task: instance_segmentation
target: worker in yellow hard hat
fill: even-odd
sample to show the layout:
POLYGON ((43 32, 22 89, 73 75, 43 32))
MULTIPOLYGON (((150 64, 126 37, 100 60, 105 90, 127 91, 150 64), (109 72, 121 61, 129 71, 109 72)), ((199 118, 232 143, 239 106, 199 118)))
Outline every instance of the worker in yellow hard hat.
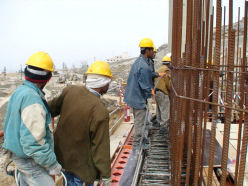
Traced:
POLYGON ((91 186, 95 180, 102 180, 106 186, 111 186, 111 180, 110 148, 109 129, 109 114, 100 98, 100 96, 107 92, 112 79, 113 78, 109 64, 103 61, 95 61, 88 69, 86 73, 87 77, 86 82, 86 86, 69 86, 65 88, 60 96, 49 102, 49 107, 53 117, 60 115, 60 118, 58 122, 58 126, 54 135, 55 143, 55 152, 59 161, 65 170, 65 175, 67 179, 68 185, 86 185, 91 186))
MULTIPOLYGON (((124 102, 126 102, 128 106, 132 107, 134 118, 134 128, 133 145, 132 154, 137 158, 136 153, 140 143, 142 134, 142 130, 144 123, 147 111, 148 110, 152 109, 152 89, 153 85, 152 78, 152 69, 151 60, 154 56, 154 45, 153 41, 149 38, 145 38, 140 41, 139 45, 140 49, 140 56, 136 60, 132 66, 129 75, 124 96, 124 102)), ((132 162, 131 159, 128 163, 128 165, 136 165, 137 163, 135 157, 132 162)), ((123 185, 131 185, 130 181, 131 179, 123 180, 123 185)), ((133 166, 131 172, 132 172, 134 168, 133 166)))
POLYGON ((152 85, 152 75, 151 60, 149 59, 153 58, 154 54, 154 45, 152 40, 148 38, 145 38, 141 40, 139 45, 140 49, 140 53, 141 53, 137 60, 135 61, 131 69, 128 79, 124 97, 124 101, 132 108, 133 108, 134 116, 134 126, 135 130, 134 135, 134 148, 138 145, 141 138, 141 133, 142 125, 144 122, 145 117, 146 113, 146 106, 148 101, 152 96, 152 91, 151 93, 152 85))
POLYGON ((7 112, 4 123, 4 141, 3 148, 7 150, 11 155, 11 157, 18 171, 18 177, 21 185, 27 185, 38 186, 43 185, 50 186, 54 186, 55 184, 50 174, 56 175, 60 175, 62 167, 58 162, 53 148, 53 138, 49 126, 51 122, 51 115, 45 99, 45 95, 42 90, 45 86, 52 76, 53 66, 53 62, 50 56, 46 53, 41 51, 34 54, 27 60, 25 71, 25 80, 23 84, 17 88, 17 89, 12 95, 9 102, 7 112))
POLYGON ((160 128, 160 133, 163 134, 165 133, 169 126, 170 106, 170 101, 169 97, 171 88, 170 71, 171 58, 171 54, 169 52, 167 55, 163 57, 162 62, 162 66, 158 69, 158 73, 164 73, 165 75, 159 78, 156 78, 155 81, 155 97, 157 105, 156 114, 156 119, 159 124, 160 128))

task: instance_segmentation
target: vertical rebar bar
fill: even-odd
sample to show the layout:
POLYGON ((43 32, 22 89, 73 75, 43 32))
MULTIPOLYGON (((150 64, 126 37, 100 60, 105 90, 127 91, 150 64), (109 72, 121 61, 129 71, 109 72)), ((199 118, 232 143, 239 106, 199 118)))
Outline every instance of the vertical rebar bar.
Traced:
MULTIPOLYGON (((237 37, 237 43, 236 64, 237 65, 236 80, 235 93, 238 92, 238 88, 237 86, 239 81, 243 87, 244 85, 244 80, 241 80, 244 78, 240 77, 238 79, 239 67, 240 69, 239 64, 239 35, 240 29, 239 31, 240 21, 240 8, 239 6, 238 13, 238 22, 237 37)), ((237 144, 237 148, 236 161, 235 170, 234 185, 236 186, 237 184, 238 171, 239 163, 240 155, 239 157, 240 152, 241 138, 242 124, 242 120, 239 120, 238 139, 237 144)), ((240 93, 240 95, 242 101, 244 96, 243 94, 241 95, 240 93)), ((244 87, 241 89, 244 90, 244 87)), ((244 114, 241 111, 242 115, 244 114)), ((241 76, 243 76, 242 73, 241 76)))
MULTIPOLYGON (((227 168, 228 152, 229 148, 229 144, 230 130, 231 120, 232 110, 228 108, 225 111, 225 117, 224 134, 223 139, 222 160, 221 167, 222 169, 221 186, 223 186, 226 184, 227 168)), ((233 29, 233 1, 229 0, 229 16, 228 37, 228 63, 227 70, 229 71, 233 71, 235 48, 235 32, 233 29)), ((231 108, 232 106, 233 86, 233 73, 231 72, 227 72, 227 78, 226 97, 225 101, 231 108)))
MULTIPOLYGON (((225 66, 225 34, 226 36, 225 32, 225 28, 226 12, 226 8, 224 5, 224 13, 223 17, 224 15, 223 26, 223 39, 222 37, 223 41, 223 45, 222 50, 223 48, 222 55, 222 62, 221 66, 222 64, 221 70, 224 71, 225 69, 224 64, 225 66)), ((224 84, 224 77, 226 76, 222 76, 221 85, 221 95, 223 98, 224 84)))
MULTIPOLYGON (((207 118, 208 114, 207 112, 208 108, 208 104, 204 104, 204 125, 203 130, 202 145, 201 143, 202 148, 200 164, 200 177, 199 181, 200 183, 202 182, 203 174, 204 154, 205 150, 206 134, 206 130, 207 118)), ((209 32, 209 19, 210 1, 208 0, 206 2, 206 27, 205 38, 204 55, 203 53, 204 59, 204 68, 206 68, 207 62, 206 64, 207 59, 208 51, 210 52, 208 46, 209 34, 211 35, 212 34, 211 31, 209 32)), ((209 89, 208 84, 209 76, 209 72, 207 71, 204 72, 202 91, 204 92, 203 99, 207 100, 208 98, 208 91, 205 91, 209 89)), ((212 16, 211 15, 210 25, 210 29, 212 28, 213 24, 212 16)), ((212 38, 213 37, 209 38, 212 39, 212 38)))
MULTIPOLYGON (((223 141, 222 158, 222 162, 221 166, 222 170, 221 184, 222 186, 226 185, 227 167, 228 156, 229 144, 230 130, 232 113, 232 109, 226 108, 225 113, 225 117, 224 134, 223 141)), ((233 71, 234 67, 234 63, 235 43, 235 30, 231 29, 233 30, 229 31, 228 48, 228 71, 233 71)), ((228 72, 227 75, 226 100, 226 104, 232 107, 233 86, 233 72, 228 72)), ((229 6, 231 6, 230 3, 229 6)), ((229 12, 230 14, 230 9, 229 12)))
MULTIPOLYGON (((217 0, 216 3, 216 32, 215 51, 215 61, 213 77, 213 102, 216 103, 218 102, 219 74, 220 57, 221 39, 221 16, 222 18, 221 0, 217 0)), ((212 179, 213 169, 214 159, 215 145, 216 125, 217 119, 217 115, 218 107, 214 105, 212 105, 212 112, 213 110, 212 117, 211 135, 210 140, 210 148, 209 163, 208 178, 207 185, 210 186, 212 185, 212 179)))
MULTIPOLYGON (((242 147, 241 154, 239 171, 238 176, 238 184, 236 185, 243 185, 244 176, 246 159, 247 148, 248 138, 248 115, 246 112, 245 114, 245 118, 243 134, 242 147)), ((244 26, 243 51, 242 61, 243 63, 243 67, 247 65, 246 60, 247 60, 246 56, 247 48, 247 21, 248 1, 245 1, 245 4, 244 9, 245 7, 244 13, 245 11, 244 20, 244 26)), ((246 109, 247 111, 248 103, 248 89, 246 84, 246 97, 245 101, 246 109)), ((244 68, 242 71, 245 70, 244 68)))
MULTIPOLYGON (((239 40, 240 24, 240 6, 238 9, 238 19, 237 34, 237 40, 236 55, 236 66, 238 66, 239 54, 239 40)), ((238 85, 238 68, 240 67, 236 67, 236 71, 235 82, 235 93, 237 93, 238 85)))
MULTIPOLYGON (((185 126, 186 124, 188 128, 187 136, 188 134, 187 143, 187 158, 186 177, 186 186, 189 186, 190 184, 190 171, 191 167, 192 145, 192 102, 188 100, 187 103, 189 105, 189 109, 186 110, 187 114, 188 112, 188 117, 186 120, 185 126)), ((187 3, 187 14, 186 41, 186 61, 187 65, 192 65, 192 13, 193 7, 192 9, 193 3, 193 1, 192 0, 188 0, 187 3)), ((191 96, 192 88, 191 90, 192 83, 191 78, 192 72, 191 74, 188 70, 187 77, 188 75, 187 88, 186 92, 187 91, 186 95, 189 97, 191 96)))

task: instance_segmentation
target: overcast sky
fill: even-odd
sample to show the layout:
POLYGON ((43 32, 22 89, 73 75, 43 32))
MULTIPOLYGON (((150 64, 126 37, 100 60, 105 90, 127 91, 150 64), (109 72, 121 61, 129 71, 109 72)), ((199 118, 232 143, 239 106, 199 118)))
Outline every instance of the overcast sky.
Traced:
MULTIPOLYGON (((168 12, 169 14, 168 4, 169 0, 0 0, 0 73, 6 65, 8 72, 19 70, 20 64, 24 64, 32 53, 42 50, 48 52, 51 56, 56 64, 57 68, 61 68, 63 62, 67 63, 68 67, 74 65, 79 67, 82 61, 86 61, 90 64, 95 60, 102 60, 119 55, 127 51, 130 57, 138 56, 139 51, 138 44, 141 38, 146 37, 151 37, 157 47, 168 42, 168 12)), ((241 17, 243 17, 243 10, 244 0, 234 0, 234 22, 237 22, 237 7, 241 6, 241 17)), ((223 5, 227 6, 227 14, 228 12, 228 0, 223 0, 223 5)))
POLYGON ((48 52, 54 60, 57 67, 61 67, 62 62, 66 62, 70 68, 73 64, 78 67, 83 60, 92 63, 95 57, 96 60, 104 60, 107 58, 122 54, 122 52, 128 52, 129 56, 137 56, 139 51, 138 44, 141 38, 145 37, 149 37, 153 39, 156 46, 159 46, 167 42, 168 8, 168 0, 68 0, 0 0, 0 23, 1 27, 0 32, 0 73, 6 65, 8 71, 12 71, 20 68, 20 64, 24 64, 32 53, 41 50, 48 52))

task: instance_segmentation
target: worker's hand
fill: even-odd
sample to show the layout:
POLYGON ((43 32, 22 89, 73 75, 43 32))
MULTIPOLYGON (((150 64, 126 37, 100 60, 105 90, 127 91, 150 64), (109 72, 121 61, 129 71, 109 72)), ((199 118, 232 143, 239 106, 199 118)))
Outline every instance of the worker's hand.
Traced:
POLYGON ((102 179, 103 185, 104 186, 111 186, 111 182, 112 182, 111 178, 104 178, 102 179))
POLYGON ((50 170, 49 169, 49 174, 52 175, 61 176, 62 167, 59 163, 56 167, 50 170))
POLYGON ((155 92, 153 88, 152 91, 152 97, 155 101, 155 92))
POLYGON ((159 77, 163 77, 162 76, 166 77, 166 73, 159 73, 159 77))
POLYGON ((147 109, 148 107, 149 111, 152 111, 154 109, 153 106, 153 99, 152 98, 148 98, 147 101, 147 109))

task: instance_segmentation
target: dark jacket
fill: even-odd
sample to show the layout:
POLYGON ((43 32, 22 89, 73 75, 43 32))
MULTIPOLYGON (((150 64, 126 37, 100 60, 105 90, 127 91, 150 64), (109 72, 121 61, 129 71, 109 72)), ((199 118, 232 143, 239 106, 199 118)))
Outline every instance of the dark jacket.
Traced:
POLYGON ((153 87, 154 85, 155 78, 159 77, 159 73, 157 72, 155 72, 155 67, 154 60, 152 59, 150 59, 150 66, 152 71, 152 75, 153 87))
POLYGON ((93 183, 96 179, 105 178, 109 178, 111 175, 110 152, 109 125, 109 113, 98 96, 89 91, 86 87, 80 86, 70 86, 65 88, 60 96, 49 102, 50 111, 53 117, 59 115, 60 117, 54 137, 55 143, 55 152, 59 162, 66 171, 74 174, 87 183, 93 183))
POLYGON ((162 91, 164 94, 168 95, 170 94, 171 86, 171 80, 170 69, 166 66, 168 65, 163 65, 158 69, 158 73, 166 73, 166 76, 165 77, 157 78, 155 80, 155 91, 158 90, 162 91))
POLYGON ((124 101, 131 107, 137 109, 143 109, 146 107, 146 103, 148 98, 151 98, 152 94, 151 95, 152 81, 152 71, 150 65, 150 60, 144 57, 144 55, 140 55, 140 56, 134 63, 131 69, 128 79, 124 97, 124 101))

